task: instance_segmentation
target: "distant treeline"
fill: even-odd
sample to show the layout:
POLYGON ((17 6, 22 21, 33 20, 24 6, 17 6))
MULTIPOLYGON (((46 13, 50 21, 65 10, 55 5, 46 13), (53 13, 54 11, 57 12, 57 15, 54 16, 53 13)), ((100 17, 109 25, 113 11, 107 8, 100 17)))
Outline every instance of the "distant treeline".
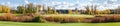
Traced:
POLYGON ((103 14, 120 14, 120 8, 119 7, 114 9, 108 9, 101 11, 98 9, 96 8, 99 6, 88 6, 90 5, 83 7, 87 10, 78 10, 78 8, 76 8, 73 10, 67 9, 69 10, 56 10, 56 8, 53 8, 49 6, 45 7, 44 5, 35 5, 32 3, 28 4, 19 6, 17 6, 17 10, 10 10, 12 9, 8 6, 4 5, 0 5, 0 13, 10 13, 8 12, 12 13, 21 14, 30 13, 34 13, 47 14, 87 14, 94 15, 98 14, 96 15, 103 14))

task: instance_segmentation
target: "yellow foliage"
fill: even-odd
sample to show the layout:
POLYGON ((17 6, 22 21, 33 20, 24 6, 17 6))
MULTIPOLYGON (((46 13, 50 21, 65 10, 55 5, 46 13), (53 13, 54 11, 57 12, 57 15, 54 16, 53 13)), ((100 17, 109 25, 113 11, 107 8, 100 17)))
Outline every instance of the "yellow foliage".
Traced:
POLYGON ((10 12, 10 7, 6 6, 2 6, 2 12, 3 12, 7 13, 10 12))
POLYGON ((101 12, 97 10, 96 13, 96 14, 100 16, 101 12))
POLYGON ((68 13, 71 14, 72 14, 72 10, 68 10, 68 13))
POLYGON ((2 12, 2 6, 0 6, 0 12, 2 12))
POLYGON ((76 10, 76 14, 79 14, 78 10, 76 10))
POLYGON ((41 7, 43 6, 39 5, 37 7, 36 13, 38 13, 41 9, 41 7))
POLYGON ((91 13, 91 11, 88 11, 89 16, 91 13))
POLYGON ((110 9, 106 10, 105 9, 104 14, 110 14, 110 10, 108 10, 110 9))
POLYGON ((90 16, 92 14, 94 14, 93 11, 90 10, 89 12, 90 16))

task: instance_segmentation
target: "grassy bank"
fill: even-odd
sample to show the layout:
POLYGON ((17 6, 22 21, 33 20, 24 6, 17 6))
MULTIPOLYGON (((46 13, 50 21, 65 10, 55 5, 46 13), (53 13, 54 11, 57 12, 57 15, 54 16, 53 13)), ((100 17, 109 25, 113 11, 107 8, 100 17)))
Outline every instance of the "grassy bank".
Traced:
POLYGON ((47 15, 42 15, 46 17, 46 16, 50 17, 49 16, 61 17, 66 17, 64 16, 69 17, 77 17, 86 18, 90 18, 95 17, 93 15, 89 15, 81 14, 45 14, 47 15))
POLYGON ((0 26, 116 26, 120 26, 119 23, 120 25, 120 22, 112 23, 24 23, 16 22, 12 22, 0 21, 0 26))
MULTIPOLYGON (((0 16, 2 16, 6 15, 6 13, 0 13, 0 16)), ((11 15, 18 16, 23 14, 13 14, 11 15)))

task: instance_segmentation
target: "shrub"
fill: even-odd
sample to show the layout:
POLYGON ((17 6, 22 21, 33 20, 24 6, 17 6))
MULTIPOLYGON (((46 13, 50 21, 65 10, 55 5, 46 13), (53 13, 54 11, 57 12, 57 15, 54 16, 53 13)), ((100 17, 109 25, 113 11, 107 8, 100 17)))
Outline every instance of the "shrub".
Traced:
POLYGON ((29 13, 25 15, 33 17, 35 16, 34 13, 29 13))
POLYGON ((35 17, 27 16, 23 16, 24 20, 25 18, 24 22, 32 22, 32 19, 35 17))
POLYGON ((20 16, 18 17, 16 17, 16 21, 19 22, 24 22, 26 19, 24 17, 20 16))
POLYGON ((34 17, 26 16, 18 16, 18 18, 17 16, 15 21, 20 22, 31 22, 33 18, 34 17))
POLYGON ((116 22, 120 21, 120 16, 118 15, 114 15, 114 18, 113 18, 115 22, 116 22))
POLYGON ((81 22, 86 23, 91 23, 93 18, 83 18, 81 21, 81 22))
POLYGON ((13 22, 17 21, 18 18, 15 16, 11 18, 10 21, 15 21, 13 22))
POLYGON ((67 23, 72 23, 79 22, 79 18, 74 17, 70 17, 68 18, 69 22, 67 23))
POLYGON ((63 17, 54 17, 54 22, 62 22, 63 21, 63 17))
POLYGON ((0 16, 0 20, 3 21, 7 18, 4 16, 0 16))
POLYGON ((105 18, 104 18, 96 17, 98 18, 93 18, 92 21, 92 23, 98 23, 105 22, 105 18))
POLYGON ((50 22, 54 22, 54 16, 49 16, 51 17, 45 17, 45 20, 50 22))
POLYGON ((41 17, 39 16, 37 16, 31 21, 36 22, 41 22, 41 17))
MULTIPOLYGON (((105 19, 106 22, 115 22, 114 16, 106 16, 105 19)), ((116 17, 115 16, 115 18, 116 18, 116 17)))
POLYGON ((65 16, 63 19, 64 20, 60 23, 68 23, 69 22, 69 18, 65 16))
POLYGON ((5 16, 7 18, 4 20, 10 21, 12 18, 12 14, 11 13, 7 13, 5 16))

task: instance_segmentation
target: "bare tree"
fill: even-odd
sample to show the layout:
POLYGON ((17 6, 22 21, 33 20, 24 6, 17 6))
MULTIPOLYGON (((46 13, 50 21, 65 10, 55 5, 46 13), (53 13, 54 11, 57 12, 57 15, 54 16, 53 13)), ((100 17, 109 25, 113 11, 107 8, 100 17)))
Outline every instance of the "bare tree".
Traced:
POLYGON ((89 6, 85 6, 86 12, 87 14, 91 14, 89 13, 90 11, 89 7, 90 8, 89 6))
POLYGON ((75 13, 78 14, 79 14, 79 12, 77 8, 75 8, 75 13))
POLYGON ((92 15, 96 14, 97 6, 95 5, 96 6, 91 5, 93 6, 87 6, 85 7, 86 11, 86 13, 91 14, 89 15, 93 14, 92 15))
POLYGON ((120 6, 118 6, 118 7, 115 11, 116 14, 120 14, 120 6))
POLYGON ((41 5, 37 5, 36 13, 40 12, 42 6, 41 5))

